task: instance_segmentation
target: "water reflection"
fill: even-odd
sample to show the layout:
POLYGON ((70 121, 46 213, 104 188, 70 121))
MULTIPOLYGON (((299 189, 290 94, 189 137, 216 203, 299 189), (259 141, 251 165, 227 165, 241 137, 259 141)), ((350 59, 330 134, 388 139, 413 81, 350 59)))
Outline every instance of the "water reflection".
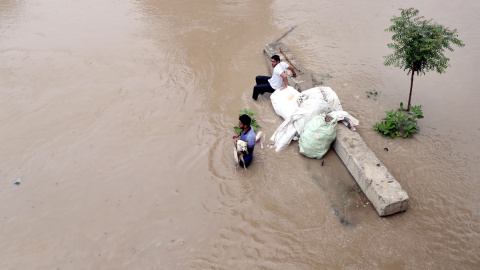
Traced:
POLYGON ((25 15, 26 10, 25 9, 25 1, 21 0, 2 0, 0 3, 0 35, 4 40, 9 34, 13 34, 15 30, 18 26, 19 22, 25 15))

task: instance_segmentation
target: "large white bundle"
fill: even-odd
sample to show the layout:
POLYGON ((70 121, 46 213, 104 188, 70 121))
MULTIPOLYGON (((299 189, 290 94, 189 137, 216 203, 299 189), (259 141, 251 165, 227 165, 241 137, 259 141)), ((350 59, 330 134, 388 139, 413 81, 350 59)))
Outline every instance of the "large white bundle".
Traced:
POLYGON ((328 103, 324 101, 323 96, 321 92, 318 88, 314 88, 303 91, 300 95, 298 102, 300 107, 292 114, 291 119, 297 131, 298 135, 302 133, 305 125, 311 119, 316 116, 320 114, 325 114, 330 111, 328 103))
POLYGON ((323 92, 322 97, 323 95, 325 99, 328 103, 329 107, 332 111, 343 111, 340 101, 336 93, 329 87, 319 86, 321 87, 311 88, 314 89, 318 89, 323 92))
POLYGON ((305 125, 311 119, 321 113, 324 114, 329 111, 327 102, 323 100, 323 96, 319 89, 314 88, 301 92, 297 101, 300 105, 277 129, 271 138, 275 147, 277 152, 285 148, 292 140, 297 139, 302 132, 305 125))
POLYGON ((349 112, 344 111, 337 95, 330 87, 326 87, 322 86, 321 87, 317 87, 323 94, 325 99, 328 103, 329 107, 331 111, 327 115, 333 118, 337 118, 338 122, 344 120, 344 118, 349 118, 355 126, 359 125, 359 121, 348 113, 349 112))
POLYGON ((297 100, 300 94, 297 90, 290 86, 283 90, 277 90, 272 93, 270 97, 273 106, 276 113, 284 119, 288 119, 298 107, 297 100))

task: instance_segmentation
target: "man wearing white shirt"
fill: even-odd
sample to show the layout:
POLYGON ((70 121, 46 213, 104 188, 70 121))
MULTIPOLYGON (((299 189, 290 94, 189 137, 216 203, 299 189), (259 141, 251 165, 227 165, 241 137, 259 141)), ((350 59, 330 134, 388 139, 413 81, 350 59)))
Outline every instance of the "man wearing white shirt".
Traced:
POLYGON ((274 67, 272 77, 262 76, 256 76, 256 86, 254 86, 252 98, 255 100, 257 100, 259 94, 262 94, 266 92, 273 93, 276 89, 283 90, 288 86, 288 80, 285 72, 287 68, 292 71, 293 77, 296 77, 296 73, 293 67, 289 66, 286 62, 280 62, 280 57, 277 55, 273 55, 271 58, 271 62, 273 69, 274 67), (282 86, 282 81, 284 85, 282 86))

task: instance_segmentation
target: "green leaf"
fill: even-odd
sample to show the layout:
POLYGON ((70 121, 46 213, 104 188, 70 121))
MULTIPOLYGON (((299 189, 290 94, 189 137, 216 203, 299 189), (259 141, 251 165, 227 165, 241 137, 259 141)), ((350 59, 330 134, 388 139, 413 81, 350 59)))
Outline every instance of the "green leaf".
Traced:
MULTIPOLYGON (((252 117, 258 114, 256 113, 255 113, 253 109, 249 109, 245 108, 245 109, 238 111, 240 112, 239 116, 245 114, 251 117, 251 122, 250 126, 256 131, 260 128, 260 125, 258 125, 257 120, 252 117)), ((234 127, 235 132, 239 133, 240 132, 243 130, 238 127, 234 127)))

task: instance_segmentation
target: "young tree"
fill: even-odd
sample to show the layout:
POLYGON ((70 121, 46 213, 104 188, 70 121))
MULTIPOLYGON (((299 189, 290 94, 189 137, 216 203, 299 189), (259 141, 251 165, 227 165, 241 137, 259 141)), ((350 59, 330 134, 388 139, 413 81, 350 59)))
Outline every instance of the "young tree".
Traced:
POLYGON ((448 66, 449 59, 444 54, 445 49, 452 51, 451 43, 461 47, 465 46, 463 42, 457 38, 457 29, 451 30, 431 20, 424 20, 422 16, 417 16, 419 12, 418 10, 412 8, 408 9, 401 9, 401 17, 394 16, 391 20, 394 23, 384 31, 393 32, 392 39, 393 43, 387 44, 388 47, 394 49, 394 53, 383 57, 385 58, 384 66, 388 66, 392 65, 408 70, 408 75, 411 71, 411 84, 407 110, 410 110, 414 73, 416 72, 418 76, 430 70, 435 70, 439 73, 443 73, 448 66))

